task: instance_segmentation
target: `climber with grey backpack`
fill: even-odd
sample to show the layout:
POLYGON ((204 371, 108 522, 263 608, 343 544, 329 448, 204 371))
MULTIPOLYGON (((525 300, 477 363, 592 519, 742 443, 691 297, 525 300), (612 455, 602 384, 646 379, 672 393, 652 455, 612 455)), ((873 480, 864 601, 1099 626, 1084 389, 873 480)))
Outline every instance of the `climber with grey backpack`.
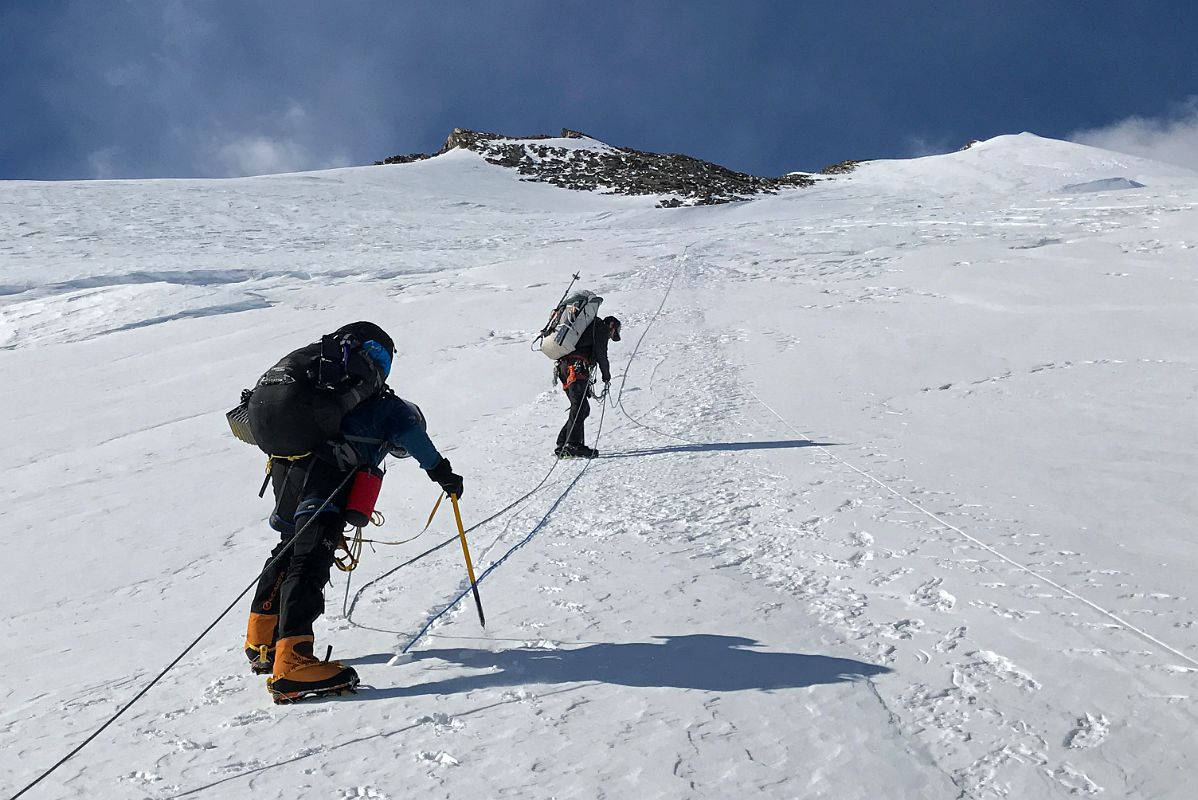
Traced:
POLYGON ((604 385, 600 398, 606 396, 611 379, 608 351, 608 341, 620 341, 621 322, 614 316, 598 318, 598 310, 604 299, 589 291, 579 290, 572 293, 573 280, 537 338, 540 351, 554 361, 554 382, 560 382, 570 404, 569 416, 558 435, 554 454, 560 458, 595 458, 599 451, 585 445, 585 421, 590 412, 589 397, 595 397, 592 387, 595 381, 594 369, 597 365, 604 385))

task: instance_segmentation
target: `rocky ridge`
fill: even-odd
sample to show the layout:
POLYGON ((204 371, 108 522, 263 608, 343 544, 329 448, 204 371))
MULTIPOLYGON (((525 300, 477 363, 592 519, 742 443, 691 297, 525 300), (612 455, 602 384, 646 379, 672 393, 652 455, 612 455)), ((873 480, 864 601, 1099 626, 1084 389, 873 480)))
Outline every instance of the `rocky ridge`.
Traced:
MULTIPOLYGON (((545 182, 568 189, 631 195, 662 195, 659 207, 718 204, 750 199, 754 195, 773 194, 782 189, 812 186, 818 179, 810 174, 798 172, 779 177, 761 177, 734 171, 713 163, 680 154, 661 154, 608 145, 577 131, 563 129, 559 137, 544 135, 517 138, 456 127, 438 153, 397 155, 375 163, 379 165, 405 163, 424 160, 460 147, 475 152, 491 163, 517 170, 525 180, 545 182)), ((857 162, 843 162, 831 175, 849 171, 857 162)))

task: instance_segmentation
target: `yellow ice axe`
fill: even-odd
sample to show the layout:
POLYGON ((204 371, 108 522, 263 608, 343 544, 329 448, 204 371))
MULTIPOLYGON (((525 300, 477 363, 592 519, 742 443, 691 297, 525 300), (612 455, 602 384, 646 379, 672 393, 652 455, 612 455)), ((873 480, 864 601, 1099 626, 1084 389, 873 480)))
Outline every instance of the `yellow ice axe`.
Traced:
POLYGON ((469 552, 459 508, 457 495, 449 494, 454 513, 465 560, 467 571, 481 624, 485 629, 485 619, 477 584, 469 552))

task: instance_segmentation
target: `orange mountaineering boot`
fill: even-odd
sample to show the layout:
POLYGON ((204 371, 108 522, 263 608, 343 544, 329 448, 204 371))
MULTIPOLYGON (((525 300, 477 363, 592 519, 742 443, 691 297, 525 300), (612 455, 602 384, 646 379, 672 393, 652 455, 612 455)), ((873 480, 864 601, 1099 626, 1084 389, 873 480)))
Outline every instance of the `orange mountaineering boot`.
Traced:
POLYGON ((272 672, 275 652, 275 637, 278 619, 278 614, 263 614, 250 612, 244 651, 254 674, 267 674, 272 672))
POLYGON ((272 677, 267 679, 267 687, 276 703, 285 703, 311 696, 321 696, 354 690, 359 683, 359 678, 355 670, 336 661, 320 660, 313 655, 313 636, 295 636, 277 640, 272 677))

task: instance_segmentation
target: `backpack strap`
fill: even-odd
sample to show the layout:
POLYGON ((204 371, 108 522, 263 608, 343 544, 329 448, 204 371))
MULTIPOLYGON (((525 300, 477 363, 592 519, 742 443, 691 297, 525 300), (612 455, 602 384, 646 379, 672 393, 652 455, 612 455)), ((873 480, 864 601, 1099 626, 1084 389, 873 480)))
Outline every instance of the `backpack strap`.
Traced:
POLYGON ((359 436, 355 435, 343 434, 342 438, 349 442, 354 442, 358 443, 379 445, 383 444, 387 441, 383 438, 359 436))

